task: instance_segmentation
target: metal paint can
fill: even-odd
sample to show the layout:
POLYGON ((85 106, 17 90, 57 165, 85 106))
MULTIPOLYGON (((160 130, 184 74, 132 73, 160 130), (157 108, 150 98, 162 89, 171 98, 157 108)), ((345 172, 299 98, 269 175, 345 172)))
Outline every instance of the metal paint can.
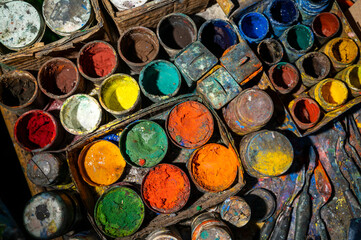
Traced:
POLYGON ((274 35, 278 37, 281 36, 284 31, 292 25, 295 24, 298 20, 299 16, 299 12, 297 7, 294 1, 290 0, 273 0, 267 7, 265 11, 265 15, 269 18, 270 23, 271 23, 274 35))
POLYGON ((293 161, 294 153, 292 145, 286 136, 276 131, 264 130, 249 134, 242 138, 240 145, 240 153, 242 164, 249 175, 258 178, 279 176, 285 173, 290 167, 293 161))
POLYGON ((223 240, 232 240, 232 235, 231 231, 227 225, 225 223, 218 219, 218 217, 213 213, 207 212, 199 215, 193 219, 191 224, 192 234, 192 240, 212 240, 216 239, 223 240))
POLYGON ((66 99, 63 104, 60 111, 60 119, 61 123, 65 130, 74 135, 85 135, 90 133, 96 130, 99 126, 102 120, 102 109, 100 105, 96 99, 86 94, 76 94, 66 99))
POLYGON ((11 1, 0 5, 0 20, 2 24, 0 26, 0 43, 6 47, 11 50, 17 51, 23 49, 32 45, 40 41, 44 35, 46 27, 43 19, 40 13, 31 4, 24 1, 11 1))
POLYGON ((84 79, 80 75, 76 66, 73 62, 68 59, 60 57, 56 57, 49 60, 42 65, 39 70, 37 78, 40 90, 46 95, 50 98, 55 99, 64 99, 78 92, 82 92, 86 88, 86 84, 84 79))
POLYGON ((288 107, 290 111, 292 117, 298 127, 304 130, 312 127, 316 125, 319 121, 321 117, 321 110, 319 106, 316 101, 311 98, 305 97, 298 97, 296 98, 290 102, 288 107))
POLYGON ((321 51, 325 53, 329 58, 331 61, 333 69, 331 70, 334 72, 338 72, 343 69, 353 64, 356 60, 359 55, 359 49, 356 43, 351 38, 343 37, 337 37, 332 39, 323 46, 320 50, 321 51))
POLYGON ((243 91, 224 108, 222 110, 225 121, 230 129, 235 133, 239 135, 244 135, 258 130, 264 126, 268 123, 272 116, 274 111, 274 107, 273 102, 270 96, 265 92, 261 90, 255 89, 247 89, 243 91))
POLYGON ((217 64, 218 60, 216 56, 209 51, 200 41, 196 41, 190 44, 176 55, 175 58, 174 63, 178 68, 183 76, 188 86, 191 87, 205 74, 213 67, 217 64))
POLYGON ((316 43, 320 46, 327 42, 335 36, 340 30, 341 24, 339 19, 335 14, 328 12, 324 12, 319 14, 313 19, 311 26, 314 33, 316 43))
POLYGON ((91 0, 69 0, 65 1, 59 0, 44 0, 42 8, 43 15, 47 26, 55 33, 61 36, 68 36, 78 31, 83 30, 89 28, 94 19, 94 14, 92 10, 91 0))
POLYGON ((130 9, 139 7, 145 4, 148 0, 136 0, 132 1, 126 0, 111 0, 111 3, 119 10, 117 11, 122 11, 130 9))
POLYGON ((62 190, 43 192, 33 196, 25 206, 23 217, 25 229, 33 237, 37 239, 51 239, 62 236, 75 228, 82 220, 84 218, 79 199, 75 192, 62 190))
POLYGON ((156 230, 149 234, 145 240, 182 240, 182 238, 180 234, 175 227, 167 227, 169 228, 164 228, 156 230))
POLYGON ((284 51, 282 45, 278 40, 272 38, 268 38, 263 40, 258 44, 257 49, 257 53, 260 59, 266 64, 270 66, 279 62, 283 59, 284 51))
POLYGON ((73 234, 75 235, 70 236, 68 240, 99 240, 99 236, 97 234, 94 230, 87 230, 89 231, 84 231, 73 234))
POLYGON ((303 24, 308 25, 310 25, 315 16, 321 12, 322 12, 329 6, 331 1, 327 0, 314 1, 310 0, 296 0, 303 24))
POLYGON ((21 114, 32 109, 37 108, 41 108, 45 106, 46 102, 43 94, 39 89, 37 80, 32 74, 27 71, 19 70, 14 70, 3 74, 0 77, 0 105, 8 110, 17 114, 21 114))
POLYGON ((250 43, 258 43, 262 40, 268 35, 270 27, 269 24, 268 20, 262 13, 256 12, 250 12, 243 15, 238 24, 239 31, 242 37, 250 43))
POLYGON ((159 51, 159 43, 158 39, 156 35, 153 31, 145 27, 137 26, 128 29, 121 35, 118 41, 117 45, 117 49, 119 54, 121 58, 133 72, 139 74, 143 67, 147 64, 154 60, 157 56, 159 51))
POLYGON ((220 207, 220 214, 222 219, 228 222, 237 227, 242 227, 246 225, 249 221, 251 218, 251 209, 247 202, 242 198, 238 196, 233 196, 228 198, 224 201, 220 207))
POLYGON ((320 52, 311 52, 304 55, 298 59, 295 63, 295 64, 300 72, 302 82, 305 86, 310 87, 316 84, 321 80, 327 77, 330 72, 331 68, 331 63, 329 59, 324 53, 320 52))
POLYGON ((172 13, 163 17, 157 24, 156 33, 160 43, 168 54, 172 61, 178 52, 179 52, 188 45, 197 40, 197 28, 194 22, 191 18, 186 15, 182 13, 172 13))
POLYGON ((62 154, 50 153, 44 152, 46 153, 39 153, 34 155, 27 164, 27 168, 26 172, 29 180, 36 185, 45 187, 70 183, 71 179, 70 178, 68 167, 65 156, 62 154))
POLYGON ((300 24, 298 24, 286 29, 279 39, 283 45, 285 50, 285 52, 288 58, 289 62, 293 63, 294 62, 300 57, 306 53, 306 52, 310 51, 313 46, 314 42, 314 35, 310 27, 300 24))
POLYGON ((291 92, 297 85, 298 87, 299 79, 299 73, 296 67, 290 63, 282 62, 280 62, 270 67, 269 72, 269 78, 274 87, 279 93, 283 94, 287 94, 291 92))
POLYGON ((309 91, 309 95, 318 102, 319 105, 327 112, 336 109, 342 105, 347 101, 348 97, 348 88, 344 82, 336 79, 328 78, 321 81, 317 84, 312 87, 309 91))
POLYGON ((178 92, 181 86, 181 76, 178 70, 174 64, 168 61, 164 60, 156 60, 147 64, 141 71, 139 77, 139 82, 140 88, 144 95, 154 102, 159 102, 170 98, 175 96, 178 92))
POLYGON ((352 95, 355 97, 360 96, 361 94, 361 65, 353 65, 349 67, 348 67, 345 69, 336 74, 335 79, 341 80, 345 82, 351 91, 352 95))
POLYGON ((245 194, 244 198, 245 200, 249 205, 252 213, 251 218, 253 220, 260 222, 264 221, 271 217, 276 208, 276 200, 274 195, 269 190, 262 188, 254 188, 245 194))
POLYGON ((217 65, 208 73, 200 80, 197 82, 197 86, 196 88, 197 92, 204 96, 209 103, 211 104, 214 109, 219 109, 221 108, 237 96, 241 92, 241 88, 232 76, 228 73, 224 67, 217 65))
POLYGON ((238 37, 236 32, 234 28, 228 21, 221 19, 211 19, 203 23, 200 28, 198 34, 198 40, 207 48, 218 58, 222 56, 225 50, 234 45, 238 43, 238 37))

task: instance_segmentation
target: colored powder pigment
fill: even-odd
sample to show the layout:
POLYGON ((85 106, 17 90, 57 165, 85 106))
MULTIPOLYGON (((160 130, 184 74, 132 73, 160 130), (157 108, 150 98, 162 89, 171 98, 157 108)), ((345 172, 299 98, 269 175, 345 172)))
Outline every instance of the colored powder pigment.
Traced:
POLYGON ((167 126, 168 132, 172 140, 178 145, 182 147, 189 148, 196 148, 205 144, 209 140, 213 133, 214 127, 213 117, 211 113, 205 106, 198 102, 194 101, 186 101, 188 102, 181 103, 175 106, 171 111, 168 117, 167 126))
POLYGON ((334 80, 326 83, 322 86, 321 91, 322 96, 326 102, 331 103, 329 104, 339 105, 345 102, 347 98, 348 93, 348 89, 346 87, 343 83, 339 81, 334 80))
POLYGON ((111 184, 118 180, 122 174, 125 167, 126 163, 123 157, 120 152, 119 148, 114 144, 108 141, 104 140, 100 140, 83 149, 85 152, 81 153, 80 158, 83 158, 84 163, 84 167, 87 177, 89 177, 90 181, 97 185, 101 185, 106 186, 111 184))
POLYGON ((145 209, 142 201, 140 197, 136 192, 129 188, 125 187, 114 187, 109 190, 101 196, 96 205, 94 214, 95 216, 96 223, 105 234, 111 237, 123 237, 128 236, 136 232, 143 222, 145 209))
POLYGON ((269 24, 267 19, 263 14, 255 12, 252 12, 247 14, 242 18, 240 23, 240 27, 243 33, 248 37, 252 39, 261 39, 265 37, 268 32, 269 24))
POLYGON ((24 75, 20 76, 13 76, 15 75, 9 76, 3 75, 0 81, 0 85, 1 91, 0 101, 4 104, 11 107, 24 105, 32 98, 36 90, 35 79, 33 80, 28 76, 24 75))
POLYGON ((167 136, 165 132, 161 126, 154 122, 150 121, 142 121, 130 126, 131 127, 122 133, 125 134, 125 144, 127 159, 131 161, 131 163, 139 167, 152 167, 159 163, 164 157, 168 149, 168 143, 167 136))
POLYGON ((283 56, 283 49, 281 45, 277 40, 271 39, 266 39, 260 43, 257 49, 258 53, 262 60, 269 64, 272 64, 277 62, 281 60, 283 56))
POLYGON ((270 152, 263 151, 259 151, 257 155, 255 156, 254 160, 255 162, 253 166, 252 166, 255 170, 259 172, 264 173, 270 176, 275 176, 280 174, 292 161, 292 157, 291 157, 287 154, 280 151, 268 151, 270 152), (266 169, 265 166, 269 166, 266 169))
POLYGON ((358 48, 356 44, 353 40, 345 38, 341 39, 335 43, 332 47, 332 54, 335 59, 340 62, 345 63, 350 63, 354 61, 358 54, 358 48))
POLYGON ((336 15, 329 13, 325 12, 318 15, 314 20, 312 24, 313 29, 316 34, 322 37, 330 37, 337 33, 339 29, 340 25, 340 23, 336 15))
POLYGON ((79 63, 80 68, 79 70, 84 72, 88 76, 94 78, 104 77, 111 73, 116 66, 116 54, 112 48, 106 44, 101 42, 97 42, 92 44, 91 44, 84 49, 80 54, 79 63))
POLYGON ((302 51, 306 50, 311 47, 313 43, 312 38, 312 34, 311 30, 304 26, 300 25, 296 25, 289 30, 287 37, 287 41, 290 46, 296 50, 302 51))
POLYGON ((34 113, 32 117, 29 120, 27 125, 28 135, 28 139, 37 146, 41 148, 42 148, 49 144, 55 137, 56 132, 54 123, 53 123, 51 118, 48 116, 44 114, 34 113))
POLYGON ((306 124, 310 123, 314 123, 319 120, 320 114, 320 109, 317 104, 313 100, 309 99, 305 99, 303 100, 297 101, 297 102, 294 108, 294 113, 298 120, 306 124))
POLYGON ((215 192, 219 192, 224 190, 228 188, 234 181, 237 175, 238 161, 236 154, 232 150, 227 148, 223 145, 211 143, 204 146, 196 151, 193 155, 190 162, 191 166, 191 173, 196 183, 198 183, 201 188, 207 191, 215 192))
POLYGON ((116 74, 105 80, 106 82, 101 88, 101 97, 106 107, 113 111, 123 111, 132 108, 135 104, 139 96, 140 89, 136 81, 131 77, 127 75, 121 74, 116 74))
POLYGON ((165 213, 170 213, 175 212, 181 209, 186 203, 190 195, 190 184, 188 179, 185 173, 179 168, 175 166, 168 164, 160 164, 150 171, 146 176, 143 183, 142 188, 142 193, 143 197, 146 202, 150 207, 158 212, 165 213))
POLYGON ((361 89, 361 68, 358 66, 354 66, 356 67, 353 67, 349 74, 349 81, 352 86, 353 87, 357 89, 361 89))
POLYGON ((147 66, 142 72, 140 76, 140 84, 146 92, 152 95, 162 96, 163 95, 169 95, 174 93, 179 87, 181 79, 178 71, 175 66, 168 62, 157 61, 152 64, 147 66))
POLYGON ((282 89, 292 89, 297 85, 299 78, 298 74, 297 69, 290 64, 282 62, 277 64, 274 68, 272 68, 271 74, 271 78, 276 86, 275 87, 282 89))
POLYGON ((296 20, 297 14, 297 10, 294 3, 292 1, 288 0, 277 0, 273 2, 270 10, 271 16, 274 20, 280 23, 284 24, 291 23, 296 20))
POLYGON ((306 74, 314 78, 318 79, 322 79, 326 77, 326 76, 329 72, 329 66, 328 68, 329 62, 328 57, 320 53, 311 53, 303 60, 302 67, 306 74))

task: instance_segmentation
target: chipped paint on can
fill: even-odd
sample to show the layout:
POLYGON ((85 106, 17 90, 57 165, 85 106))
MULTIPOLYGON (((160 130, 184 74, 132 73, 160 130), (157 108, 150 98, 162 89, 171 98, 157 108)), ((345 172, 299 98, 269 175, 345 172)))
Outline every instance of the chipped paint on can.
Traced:
POLYGON ((231 231, 227 225, 225 223, 218 219, 218 217, 213 213, 207 212, 202 214, 201 214, 194 218, 191 224, 192 236, 191 240, 212 240, 216 239, 223 240, 232 240, 232 235, 231 231))
POLYGON ((203 95, 212 106, 215 109, 219 109, 221 108, 237 96, 241 92, 241 88, 231 75, 227 72, 225 68, 217 64, 207 75, 197 82, 197 92, 203 95))
POLYGON ((12 1, 0 5, 0 20, 2 24, 0 24, 0 42, 6 47, 12 50, 16 51, 32 45, 35 43, 40 41, 43 36, 45 32, 46 27, 43 19, 39 12, 30 4, 24 1, 12 1))
POLYGON ((261 90, 255 89, 247 89, 243 91, 224 108, 223 109, 223 114, 225 121, 230 129, 234 132, 239 135, 244 135, 254 131, 257 131, 268 123, 272 116, 274 111, 274 107, 273 102, 270 96, 265 92, 261 90))
POLYGON ((343 70, 336 74, 337 75, 333 78, 344 81, 350 89, 353 96, 356 97, 361 95, 361 65, 357 64, 358 65, 353 65, 343 70))
POLYGON ((290 111, 292 117, 296 124, 297 124, 299 128, 304 130, 312 127, 318 123, 321 117, 321 110, 319 106, 316 101, 311 98, 305 97, 297 97, 290 102, 288 107, 290 111))
POLYGON ((222 203, 220 213, 222 219, 228 222, 237 227, 242 227, 246 225, 250 220, 251 216, 251 209, 247 202, 242 198, 238 196, 233 196, 228 198, 222 203))
POLYGON ((233 77, 240 85, 242 85, 250 81, 257 75, 261 72, 263 68, 261 62, 248 45, 243 39, 239 43, 229 48, 225 51, 223 55, 220 59, 221 64, 233 77))
POLYGON ((182 74, 188 86, 191 87, 205 74, 214 66, 217 64, 218 60, 201 42, 197 41, 189 45, 180 52, 179 52, 175 58, 174 64, 176 65, 182 74))

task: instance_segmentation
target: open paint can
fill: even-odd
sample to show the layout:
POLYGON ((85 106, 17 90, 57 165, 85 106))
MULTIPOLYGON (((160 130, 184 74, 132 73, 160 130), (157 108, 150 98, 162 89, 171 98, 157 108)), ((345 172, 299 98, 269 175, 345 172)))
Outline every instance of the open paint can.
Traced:
POLYGON ((180 234, 175 227, 172 226, 170 227, 158 229, 149 234, 145 240, 183 240, 183 239, 180 234))
POLYGON ((289 107, 291 115, 298 126, 299 128, 303 129, 307 129, 313 127, 320 120, 321 116, 321 110, 319 106, 315 100, 311 98, 305 97, 297 97, 289 103, 289 107))
POLYGON ((228 198, 224 201, 220 207, 220 214, 222 219, 228 222, 237 227, 242 227, 246 225, 250 220, 251 216, 251 209, 247 202, 242 198, 238 196, 233 196, 228 198))
POLYGON ((353 96, 356 97, 361 95, 361 65, 357 64, 358 65, 353 65, 343 70, 336 74, 335 79, 338 79, 343 81, 346 82, 347 85, 349 89, 350 89, 353 96))
POLYGON ((299 82, 299 73, 296 67, 290 63, 282 62, 280 62, 270 67, 269 72, 269 78, 272 84, 277 91, 282 94, 286 94, 291 92, 291 91, 295 89, 299 82))
POLYGON ((271 38, 266 38, 259 43, 257 47, 257 52, 260 59, 265 63, 270 66, 279 62, 283 59, 284 51, 282 45, 278 40, 271 38))
POLYGON ((250 43, 257 43, 264 39, 267 35, 269 31, 270 26, 268 20, 262 13, 256 12, 250 12, 243 15, 238 24, 239 30, 240 33, 242 37, 250 43))
POLYGON ((339 31, 341 26, 340 21, 336 15, 332 13, 328 12, 324 12, 319 14, 313 19, 311 26, 314 33, 316 42, 321 46, 322 45, 334 37, 339 31))
POLYGON ((216 239, 227 240, 232 240, 232 235, 231 231, 227 225, 225 223, 218 219, 218 217, 213 213, 207 212, 199 215, 193 219, 191 224, 192 236, 191 240, 212 240, 216 239))
POLYGON ((258 222, 261 222, 266 220, 270 217, 271 217, 274 212, 276 208, 276 200, 274 195, 269 190, 262 188, 253 188, 253 189, 246 193, 244 196, 245 201, 248 203, 251 209, 251 220, 258 222))

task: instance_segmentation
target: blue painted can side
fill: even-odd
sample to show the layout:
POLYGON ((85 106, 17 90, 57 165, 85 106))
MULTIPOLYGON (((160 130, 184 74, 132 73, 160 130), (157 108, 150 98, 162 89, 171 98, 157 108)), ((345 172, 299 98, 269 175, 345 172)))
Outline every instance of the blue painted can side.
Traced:
POLYGON ((267 18, 261 13, 255 12, 249 12, 242 17, 238 23, 239 31, 242 37, 250 43, 258 43, 262 40, 268 35, 270 26, 269 27, 269 22, 267 18))
POLYGON ((330 5, 330 1, 328 0, 315 1, 309 0, 297 0, 296 2, 301 16, 301 20, 302 24, 309 25, 311 24, 315 16, 325 10, 330 5))

